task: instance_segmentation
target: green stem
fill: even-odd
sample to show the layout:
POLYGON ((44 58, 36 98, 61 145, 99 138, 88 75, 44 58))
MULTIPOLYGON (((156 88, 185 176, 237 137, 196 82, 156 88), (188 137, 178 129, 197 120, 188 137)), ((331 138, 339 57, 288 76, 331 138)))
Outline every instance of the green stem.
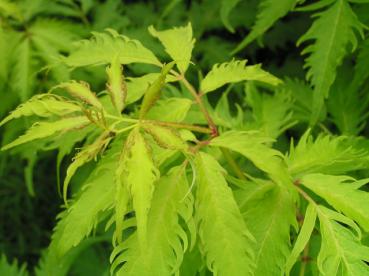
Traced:
POLYGON ((108 114, 104 114, 105 117, 108 118, 115 119, 121 122, 128 122, 137 123, 139 120, 138 119, 126 118, 118 116, 116 116, 108 114))
POLYGON ((143 123, 149 123, 158 125, 162 126, 166 126, 181 129, 186 129, 201 133, 211 134, 212 132, 212 130, 208 128, 203 127, 189 124, 179 123, 171 122, 167 122, 152 120, 142 120, 143 123))
POLYGON ((232 156, 229 150, 225 148, 222 147, 220 148, 227 162, 230 166, 233 171, 238 178, 242 180, 246 180, 246 178, 241 169, 235 161, 232 156))
POLYGON ((188 90, 194 98, 205 118, 211 131, 212 136, 214 137, 218 136, 218 133, 217 128, 215 124, 207 110, 199 94, 195 89, 188 81, 184 76, 174 71, 171 71, 184 85, 188 90))

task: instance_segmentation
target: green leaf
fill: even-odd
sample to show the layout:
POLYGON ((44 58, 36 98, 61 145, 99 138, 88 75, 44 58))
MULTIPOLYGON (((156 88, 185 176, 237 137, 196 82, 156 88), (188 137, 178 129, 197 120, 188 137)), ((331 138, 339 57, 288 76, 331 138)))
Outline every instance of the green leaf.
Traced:
POLYGON ((360 138, 353 138, 342 136, 337 137, 326 135, 320 135, 314 141, 309 130, 300 138, 300 140, 296 147, 291 142, 291 148, 286 160, 290 174, 297 176, 309 173, 316 173, 339 174, 355 170, 367 168, 368 160, 368 152, 367 147, 360 138))
POLYGON ((287 276, 290 275, 290 272, 293 266, 296 262, 300 254, 304 249, 308 242, 314 229, 317 215, 317 212, 315 207, 313 204, 309 204, 306 210, 302 227, 301 228, 297 238, 294 245, 293 249, 286 262, 286 267, 285 272, 287 276))
POLYGON ((8 262, 5 255, 2 255, 0 261, 0 275, 13 276, 26 276, 28 275, 25 264, 19 267, 18 266, 17 262, 15 261, 12 263, 8 263, 8 262))
POLYGON ((282 82, 277 78, 262 69, 260 64, 256 65, 246 66, 247 60, 232 60, 232 61, 224 63, 214 65, 210 72, 209 72, 201 82, 200 87, 201 93, 207 93, 215 90, 226 84, 239 82, 242 81, 249 81, 251 80, 264 82, 273 85, 277 85, 282 82))
POLYGON ((365 262, 369 262, 369 248, 361 244, 359 238, 352 233, 349 228, 342 225, 342 223, 352 227, 350 221, 339 213, 336 213, 322 206, 318 206, 318 215, 320 222, 320 230, 322 237, 322 242, 317 261, 317 264, 320 272, 324 275, 369 275, 369 267, 365 262))
POLYGON ((265 144, 271 143, 273 139, 262 136, 257 131, 230 131, 224 133, 210 141, 210 145, 214 146, 227 148, 241 154, 250 160, 260 169, 269 174, 272 178, 278 182, 282 181, 283 182, 289 181, 286 168, 282 161, 282 156, 280 152, 269 147, 265 144))
POLYGON ((369 232, 369 193, 358 189, 365 184, 369 181, 366 179, 359 181, 355 181, 351 178, 347 176, 336 176, 320 174, 309 174, 302 177, 300 181, 304 186, 308 188, 328 202, 332 206, 350 218, 356 221, 365 231, 369 232))
POLYGON ((7 145, 3 146, 1 150, 6 150, 19 145, 38 139, 45 138, 55 134, 55 133, 64 131, 68 131, 75 128, 79 128, 84 127, 90 123, 87 117, 83 116, 77 117, 71 117, 62 119, 52 122, 38 122, 33 125, 30 129, 28 129, 26 133, 7 145))
POLYGON ((147 114, 147 119, 163 121, 168 122, 182 122, 186 118, 187 114, 190 109, 192 105, 192 101, 188 99, 184 98, 168 98, 166 99, 160 100, 151 108, 147 114))
MULTIPOLYGON (((295 213, 295 207, 292 195, 283 187, 267 182, 266 184, 257 183, 256 187, 251 191, 251 195, 242 205, 243 216, 247 225, 249 225, 250 232, 254 235, 256 242, 253 247, 255 258, 255 264, 254 275, 279 275, 283 274, 287 258, 290 252, 290 236, 291 226, 296 224, 295 213)), ((238 198, 242 201, 244 199, 238 198)))
POLYGON ((293 113, 292 110, 293 103, 290 94, 283 90, 277 91, 272 95, 259 92, 254 85, 246 85, 245 92, 246 90, 246 102, 252 109, 252 117, 254 120, 248 124, 250 124, 250 128, 259 130, 268 137, 276 138, 283 133, 287 129, 293 126, 297 122, 292 120, 293 113))
POLYGON ((235 30, 229 21, 229 15, 231 11, 235 8, 240 1, 241 0, 222 0, 221 2, 220 13, 222 21, 225 26, 230 32, 234 33, 235 30))
POLYGON ((68 166, 64 182, 63 189, 63 198, 66 205, 68 206, 67 201, 67 196, 68 186, 71 179, 79 167, 92 160, 96 158, 100 151, 105 149, 109 143, 112 138, 109 132, 105 131, 91 144, 86 146, 74 156, 72 163, 68 166))
POLYGON ((140 133, 138 129, 134 129, 128 137, 119 163, 118 171, 123 173, 116 175, 121 181, 118 185, 124 185, 129 192, 133 202, 133 208, 136 214, 138 238, 140 243, 143 248, 147 241, 147 225, 148 215, 154 190, 154 185, 159 176, 159 172, 154 164, 147 144, 143 137, 140 133))
POLYGON ((162 126, 152 123, 144 123, 143 125, 142 123, 142 128, 149 134, 153 137, 154 141, 160 146, 164 148, 169 149, 184 151, 188 148, 187 144, 183 141, 179 134, 175 131, 177 130, 171 128, 162 126))
POLYGON ((27 100, 32 94, 35 83, 36 68, 35 67, 34 60, 32 59, 33 53, 31 46, 31 41, 26 37, 21 37, 19 42, 14 51, 14 68, 12 71, 12 76, 10 84, 12 88, 18 95, 21 101, 27 100))
POLYGON ((124 107, 125 101, 127 94, 127 89, 122 71, 122 67, 119 63, 117 59, 113 59, 115 60, 112 60, 110 66, 107 67, 108 82, 107 86, 110 97, 113 104, 119 114, 121 113, 124 107))
POLYGON ((85 237, 89 236, 92 230, 97 224, 102 214, 114 206, 115 186, 115 170, 117 166, 116 158, 120 148, 120 143, 115 143, 115 146, 110 149, 98 164, 84 184, 82 192, 76 198, 68 209, 64 211, 58 216, 60 220, 55 228, 50 247, 57 251, 57 256, 61 257, 72 248, 77 246, 85 237))
POLYGON ((160 62, 151 51, 144 47, 139 41, 130 39, 117 33, 116 31, 109 29, 103 33, 93 32, 93 37, 89 40, 82 40, 74 51, 67 57, 64 59, 67 65, 75 67, 91 65, 108 64, 115 58, 117 58, 120 64, 141 63, 153 64, 154 65, 161 66, 160 62))
POLYGON ((24 103, 19 106, 12 112, 0 122, 0 126, 1 126, 10 121, 22 117, 35 115, 41 117, 49 117, 55 115, 62 116, 81 111, 81 107, 73 102, 66 101, 61 98, 54 95, 47 94, 45 95, 39 95, 35 96, 28 101, 24 103))
MULTIPOLYGON (((189 241, 181 220, 190 227, 194 228, 192 219, 193 207, 193 196, 190 194, 186 195, 189 189, 185 173, 184 166, 174 168, 165 176, 159 180, 153 196, 151 209, 149 213, 147 229, 149 242, 146 247, 141 249, 136 232, 115 249, 112 254, 113 263, 111 267, 115 267, 123 262, 123 266, 118 270, 117 275, 135 275, 139 276, 162 275, 172 275, 177 273, 182 262, 184 253, 188 247, 189 241)), ((191 238, 196 238, 195 234, 191 238)), ((194 243, 194 239, 190 242, 194 243)))
POLYGON ((251 249, 253 245, 253 238, 245 224, 231 191, 224 177, 224 170, 212 156, 204 153, 199 153, 196 158, 197 183, 196 206, 196 215, 198 223, 199 235, 203 248, 208 268, 216 275, 239 275, 240 271, 244 275, 253 275, 254 263, 254 255, 251 249))
POLYGON ((233 50, 232 55, 233 55, 240 51, 257 38, 263 35, 269 28, 273 26, 276 21, 284 16, 291 10, 292 10, 298 1, 299 0, 280 0, 277 5, 273 0, 261 0, 259 6, 259 10, 257 16, 256 21, 251 31, 236 48, 233 50))
POLYGON ((328 8, 325 11, 315 14, 316 19, 311 27, 300 39, 298 43, 300 44, 307 41, 314 40, 314 43, 305 48, 302 54, 310 54, 306 61, 306 65, 309 69, 307 75, 307 79, 310 80, 314 88, 313 103, 313 112, 310 123, 314 125, 317 121, 324 104, 324 99, 328 97, 329 90, 336 77, 336 69, 341 63, 347 52, 348 46, 350 46, 351 50, 355 50, 357 43, 356 32, 363 36, 363 26, 358 19, 346 0, 337 0, 328 8))
POLYGON ((95 107, 99 110, 100 110, 104 109, 101 103, 95 94, 91 91, 89 86, 88 83, 82 82, 72 81, 68 81, 70 82, 65 82, 60 84, 55 87, 54 88, 54 89, 59 88, 64 89, 72 96, 82 101, 95 107))
POLYGON ((159 98, 161 94, 161 91, 165 85, 166 81, 166 77, 171 69, 173 68, 175 62, 171 62, 165 65, 164 65, 159 76, 158 77, 154 82, 149 85, 145 93, 141 106, 139 113, 139 118, 143 120, 144 117, 151 108, 159 98))
POLYGON ((177 64, 178 68, 183 75, 188 68, 191 60, 192 51, 194 46, 195 40, 193 37, 191 23, 188 23, 188 25, 184 27, 178 27, 167 30, 162 31, 158 31, 152 26, 149 27, 149 31, 151 35, 159 39, 165 48, 166 51, 169 55, 177 64))

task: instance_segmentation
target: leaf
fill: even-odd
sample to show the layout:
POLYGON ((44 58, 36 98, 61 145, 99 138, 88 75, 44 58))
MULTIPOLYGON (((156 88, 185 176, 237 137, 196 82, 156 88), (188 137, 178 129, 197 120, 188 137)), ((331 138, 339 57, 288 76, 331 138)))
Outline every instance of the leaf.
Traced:
POLYGON ((316 19, 311 27, 300 39, 298 44, 314 39, 314 43, 306 47, 301 54, 308 54, 305 66, 309 68, 306 79, 310 80, 314 88, 313 101, 313 112, 310 123, 315 124, 322 109, 324 103, 324 99, 328 97, 329 90, 336 77, 336 69, 341 63, 346 54, 349 44, 352 51, 357 47, 357 40, 355 31, 363 37, 363 25, 359 21, 346 0, 337 0, 331 6, 324 11, 315 14, 316 19))
POLYGON ((116 143, 99 162, 97 166, 92 172, 84 184, 83 189, 68 209, 64 211, 58 216, 59 220, 52 237, 52 241, 50 248, 55 249, 59 258, 68 252, 72 248, 77 246, 85 237, 89 236, 92 230, 96 226, 101 214, 112 208, 114 204, 115 188, 115 170, 117 166, 116 158, 120 148, 120 144, 116 143))
POLYGON ((361 181, 355 181, 351 178, 347 176, 335 176, 320 174, 309 174, 303 176, 300 181, 306 187, 321 197, 337 210, 338 210, 350 218, 356 221, 365 231, 369 232, 369 193, 365 191, 359 190, 360 186, 366 184, 369 180, 365 179, 361 181))
MULTIPOLYGON (((0 263, 0 275, 13 276, 25 276, 29 275, 27 272, 25 264, 19 267, 17 263, 17 261, 15 261, 12 263, 8 263, 6 256, 2 254, 1 256, 0 263)), ((1 3, 0 6, 1 8, 1 3)))
POLYGON ((273 85, 277 85, 281 83, 279 79, 261 69, 261 64, 256 65, 246 66, 247 60, 232 60, 232 61, 224 63, 214 65, 210 72, 209 72, 201 82, 200 89, 202 93, 207 93, 215 90, 226 84, 230 83, 234 83, 242 81, 249 81, 251 80, 264 82, 273 85))
POLYGON ((309 204, 306 210, 302 227, 301 228, 298 236, 295 242, 293 249, 286 262, 286 267, 285 272, 287 276, 290 275, 290 272, 293 266, 296 262, 300 254, 304 249, 308 242, 314 229, 317 215, 317 212, 314 205, 310 204, 309 204))
POLYGON ((72 113, 81 111, 81 107, 73 102, 66 101, 61 98, 54 95, 47 94, 43 95, 37 95, 32 98, 28 101, 24 103, 19 106, 12 112, 0 122, 0 126, 1 126, 10 121, 22 117, 35 115, 41 117, 49 117, 54 115, 63 116, 72 113))
POLYGON ((272 142, 273 139, 262 136, 257 131, 228 131, 210 141, 210 145, 214 146, 227 148, 241 154, 253 162, 258 168, 271 175, 272 178, 278 182, 282 181, 283 182, 289 181, 289 176, 287 175, 287 171, 281 157, 281 153, 276 150, 270 148, 265 144, 272 142))
POLYGON ((254 263, 254 256, 251 249, 253 245, 253 238, 243 220, 239 209, 232 194, 231 190, 228 186, 224 178, 224 170, 212 156, 204 153, 199 153, 196 158, 197 182, 196 207, 196 216, 198 223, 199 235, 203 248, 208 268, 216 275, 239 275, 240 271, 244 275, 253 275, 254 263))
POLYGON ((320 226, 322 238, 322 242, 317 261, 317 264, 320 272, 324 275, 367 275, 369 272, 369 268, 365 262, 369 262, 369 248, 361 244, 359 239, 352 232, 349 228, 343 226, 341 223, 347 224, 350 221, 343 221, 339 218, 345 217, 328 209, 323 206, 318 206, 318 215, 320 222, 320 226))
POLYGON ((257 90, 254 85, 246 85, 246 102, 252 109, 252 117, 254 121, 250 123, 250 128, 259 130, 268 137, 276 138, 283 133, 287 129, 293 126, 297 122, 292 120, 292 109, 293 103, 290 95, 284 90, 277 91, 272 95, 267 94, 257 90))
POLYGON ((82 82, 72 81, 68 81, 70 82, 65 82, 58 85, 53 89, 58 88, 65 89, 70 95, 83 101, 84 102, 89 104, 95 107, 99 110, 102 110, 103 108, 101 103, 98 99, 96 95, 91 91, 89 86, 88 83, 82 82))
POLYGON ((151 51, 144 47, 139 41, 130 39, 117 33, 116 31, 109 29, 104 32, 93 32, 93 37, 89 40, 82 40, 74 51, 67 57, 64 59, 67 65, 75 67, 91 65, 97 65, 110 63, 115 58, 117 58, 120 64, 141 63, 153 64, 154 65, 161 66, 160 62, 151 51))
POLYGON ((158 181, 152 200, 152 204, 148 218, 148 240, 150 241, 145 248, 141 248, 138 239, 136 232, 115 249, 112 255, 113 262, 112 267, 116 267, 119 264, 123 263, 123 265, 115 275, 135 275, 139 276, 150 275, 172 275, 177 273, 182 262, 184 253, 188 248, 188 238, 181 220, 186 224, 193 224, 192 218, 193 208, 193 195, 185 195, 189 189, 185 173, 184 166, 174 168, 165 176, 158 181))
POLYGON ((146 114, 151 108, 159 98, 162 90, 166 82, 166 77, 169 72, 173 67, 174 66, 174 62, 167 63, 169 64, 164 65, 159 76, 158 77, 153 83, 149 85, 145 93, 141 106, 139 113, 139 119, 143 119, 146 114))
POLYGON ((76 155, 73 159, 72 163, 68 166, 64 182, 63 189, 63 198, 67 207, 68 205, 67 200, 67 196, 68 186, 71 179, 79 167, 90 161, 95 158, 95 159, 100 151, 105 149, 108 145, 112 138, 109 132, 105 131, 91 144, 86 146, 80 151, 76 155))
POLYGON ((233 27, 229 21, 229 15, 231 11, 235 8, 240 1, 241 0, 223 0, 221 1, 220 14, 221 18, 223 23, 228 30, 233 33, 235 32, 234 28, 233 27))
POLYGON ((290 227, 296 224, 295 213, 295 207, 292 195, 285 187, 278 186, 273 183, 268 182, 262 185, 258 182, 251 195, 242 206, 243 216, 247 225, 249 225, 250 232, 254 235, 256 242, 253 247, 255 258, 255 264, 254 275, 281 275, 284 270, 287 258, 290 253, 290 227))
POLYGON ((284 16, 291 10, 292 10, 298 1, 299 0, 280 0, 277 5, 273 0, 261 0, 259 6, 256 21, 251 31, 233 51, 231 54, 233 55, 240 51, 257 38, 263 35, 269 28, 273 26, 276 21, 284 16))
POLYGON ((35 63, 32 57, 33 53, 31 46, 31 41, 26 37, 21 37, 19 42, 14 51, 14 67, 12 73, 10 85, 14 91, 18 94, 20 100, 24 102, 26 100, 30 97, 33 91, 35 84, 35 78, 36 72, 35 63))
POLYGON ((188 148, 187 144, 185 143, 175 129, 154 124, 155 123, 145 123, 141 126, 147 133, 151 135, 156 143, 160 146, 164 148, 169 149, 184 151, 188 148))
POLYGON ((192 51, 194 46, 195 40, 193 37, 191 23, 188 23, 188 25, 184 27, 178 27, 167 30, 162 31, 158 31, 152 26, 149 27, 149 31, 151 35, 159 39, 165 48, 166 51, 169 55, 177 64, 178 68, 183 75, 186 72, 191 60, 192 51))
POLYGON ((369 62, 369 38, 366 38, 361 44, 359 48, 359 52, 357 58, 356 57, 355 71, 354 78, 352 81, 352 85, 355 89, 356 88, 360 87, 369 76, 369 73, 367 69, 369 62))
POLYGON ((2 147, 1 150, 6 150, 19 145, 38 139, 45 138, 55 134, 55 133, 63 131, 67 131, 76 128, 80 128, 86 126, 91 122, 86 118, 88 117, 80 116, 78 117, 71 117, 62 119, 52 122, 38 122, 33 125, 30 129, 28 129, 26 133, 18 138, 12 142, 2 147))
POLYGON ((148 214, 151 206, 151 202, 154 190, 154 185, 159 176, 159 172, 154 164, 147 145, 143 137, 140 133, 138 129, 134 129, 128 137, 123 151, 118 169, 121 167, 122 173, 121 175, 117 175, 126 189, 128 190, 132 198, 134 211, 136 215, 138 238, 140 243, 143 248, 147 240, 147 226, 148 214))
POLYGON ((116 109, 119 114, 121 113, 124 107, 125 101, 127 94, 127 89, 122 71, 122 68, 117 59, 113 59, 110 65, 106 69, 108 77, 108 82, 107 86, 109 94, 111 98, 111 100, 116 109))
POLYGON ((192 101, 188 99, 184 98, 168 98, 166 99, 160 100, 151 108, 147 114, 147 119, 156 120, 167 122, 182 122, 186 118, 187 114, 190 109, 192 105, 192 101))
POLYGON ((367 168, 368 160, 367 146, 362 144, 363 141, 359 138, 353 138, 342 136, 337 137, 326 135, 320 135, 314 141, 312 136, 310 135, 310 131, 306 131, 295 148, 292 142, 291 144, 291 148, 286 160, 290 174, 297 176, 309 173, 316 173, 339 174, 355 170, 367 168))

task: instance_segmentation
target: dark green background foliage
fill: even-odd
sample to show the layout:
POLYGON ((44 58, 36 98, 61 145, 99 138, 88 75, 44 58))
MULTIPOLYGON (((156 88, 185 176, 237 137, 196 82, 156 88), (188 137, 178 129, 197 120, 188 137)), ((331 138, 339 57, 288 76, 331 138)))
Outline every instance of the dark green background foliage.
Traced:
MULTIPOLYGON (((57 91, 54 101, 69 99, 65 91, 75 80, 87 82, 92 91, 101 91, 97 105, 120 116, 122 109, 126 119, 143 120, 142 129, 125 134, 125 129, 105 135, 88 126, 55 138, 36 139, 13 148, 11 142, 40 120, 35 115, 44 116, 36 108, 21 118, 0 123, 0 142, 4 149, 0 154, 0 275, 107 275, 116 270, 118 275, 165 275, 158 260, 150 272, 131 264, 143 253, 137 249, 144 238, 144 227, 155 225, 155 219, 146 217, 144 201, 153 216, 164 212, 175 221, 175 234, 171 245, 167 266, 180 275, 350 275, 369 275, 369 197, 367 185, 369 173, 369 127, 367 123, 369 111, 369 0, 156 0, 152 1, 92 0, 0 0, 0 122, 19 105, 44 93, 57 91), (81 233, 79 238, 62 236, 71 219, 70 210, 97 205, 95 201, 81 202, 91 185, 110 177, 134 179, 124 166, 136 170, 132 158, 157 181, 161 174, 159 189, 140 197, 134 187, 129 187, 132 198, 107 203, 81 233), (91 52, 91 44, 102 45, 109 40, 120 43, 125 40, 117 33, 139 41, 158 58, 158 64, 128 62, 100 58, 106 51, 108 57, 117 49, 101 47, 103 53, 91 52), (168 50, 159 33, 163 30, 182 30, 191 37, 192 27, 195 42, 188 71, 168 50), (127 106, 113 106, 104 95, 110 93, 115 64, 118 68, 123 63, 123 73, 128 82, 127 106), (145 118, 173 123, 185 123, 187 131, 178 141, 158 125, 145 125, 145 118), (219 227, 217 217, 223 215, 230 220, 229 248, 217 248, 219 227), (210 123, 193 100, 187 81, 200 90, 204 106, 211 118, 210 123), (182 177, 181 191, 173 191, 173 198, 164 198, 176 173, 182 177), (75 173, 70 171, 82 149, 91 149, 90 156, 85 156, 75 173), (135 157, 135 151, 144 151, 147 142, 157 167, 152 166, 150 158, 135 157), (137 77, 157 73, 146 82, 141 95, 137 91, 137 77), (222 250, 235 253, 232 264, 219 257, 222 250), (125 151, 132 152, 113 163, 125 140, 125 151), (158 89, 146 90, 149 84, 163 88, 161 98, 156 103, 158 89), (207 73, 217 71, 218 75, 206 84, 207 73), (154 199, 168 200, 165 211, 154 199), (61 184, 67 176, 70 181, 68 199, 66 187, 61 184), (253 75, 241 76, 247 68, 253 68, 253 75), (97 152, 87 146, 99 140, 97 152), (160 75, 156 66, 167 64, 160 75), (179 150, 172 155, 161 148, 179 150), (184 234, 189 240, 191 250, 186 248, 184 234), (220 85, 213 84, 223 77, 225 82, 220 85), (248 66, 261 63, 263 69, 248 66), (68 209, 63 205, 68 202, 73 205, 68 209), (172 100, 175 105, 164 108, 172 100), (223 204, 219 210, 216 199, 223 204), (96 55, 98 62, 90 61, 96 55)), ((149 233, 153 241, 146 255, 158 251, 163 240, 149 233)), ((83 111, 93 117, 95 108, 83 106, 83 111)), ((96 101, 80 97, 88 105, 96 101)))

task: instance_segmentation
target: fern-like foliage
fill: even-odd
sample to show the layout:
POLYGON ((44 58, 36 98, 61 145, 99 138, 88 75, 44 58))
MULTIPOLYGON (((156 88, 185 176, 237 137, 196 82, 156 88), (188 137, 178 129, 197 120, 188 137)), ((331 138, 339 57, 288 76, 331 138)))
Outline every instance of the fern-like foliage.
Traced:
POLYGON ((243 40, 233 51, 232 54, 234 54, 240 51, 257 38, 261 36, 279 19, 287 14, 291 10, 292 10, 298 1, 299 0, 286 0, 278 1, 278 5, 272 0, 261 0, 259 6, 259 10, 257 16, 256 21, 251 31, 243 40))
POLYGON ((311 118, 311 124, 316 124, 324 103, 324 99, 328 97, 329 90, 335 79, 336 75, 336 70, 346 55, 349 45, 351 50, 355 50, 357 43, 356 31, 361 36, 363 36, 363 25, 362 25, 346 0, 340 0, 335 2, 325 10, 316 14, 316 19, 310 29, 300 38, 299 43, 314 40, 313 44, 306 47, 302 53, 309 55, 306 61, 306 65, 309 69, 307 75, 307 79, 310 80, 314 88, 313 103, 313 108, 314 112, 311 118))
POLYGON ((230 83, 234 83, 242 81, 251 80, 264 82, 273 85, 277 85, 281 83, 280 80, 269 73, 261 69, 261 64, 256 65, 246 66, 246 60, 232 60, 232 61, 220 64, 214 65, 212 69, 205 77, 201 82, 200 89, 202 93, 207 93, 215 90, 226 84, 230 83))
POLYGON ((186 232, 180 222, 180 218, 189 225, 192 232, 191 239, 191 244, 194 244, 196 235, 194 232, 194 225, 192 217, 193 207, 193 196, 187 193, 189 188, 186 179, 184 166, 180 166, 172 169, 167 175, 162 177, 158 183, 153 196, 147 227, 148 238, 149 242, 146 247, 142 248, 139 243, 137 232, 133 234, 113 251, 112 256, 114 260, 112 269, 123 263, 123 266, 117 271, 117 275, 168 275, 177 274, 185 252, 189 246, 189 240, 186 232))
POLYGON ((69 208, 59 215, 59 220, 53 235, 50 250, 55 250, 55 255, 61 257, 65 254, 72 248, 76 246, 86 237, 90 234, 99 221, 99 218, 104 217, 104 213, 114 207, 114 198, 116 190, 115 183, 115 172, 121 144, 116 142, 108 151, 91 174, 84 185, 83 192, 74 199, 69 208))
POLYGON ((81 40, 76 49, 69 56, 65 58, 65 62, 70 66, 76 67, 89 65, 106 64, 111 62, 117 58, 121 64, 140 63, 146 63, 160 66, 161 64, 152 52, 143 46, 139 41, 130 39, 124 36, 120 35, 114 30, 108 29, 107 31, 102 33, 94 32, 93 37, 89 40, 81 40))
POLYGON ((368 161, 368 157, 366 143, 359 138, 351 138, 342 136, 338 137, 334 137, 327 135, 322 135, 313 140, 313 139, 308 130, 301 138, 295 148, 291 143, 291 148, 286 161, 291 174, 296 175, 311 173, 325 173, 340 174, 354 170, 366 168, 368 161), (365 145, 361 145, 363 141, 365 145))
POLYGON ((12 263, 8 263, 7 259, 5 255, 2 255, 0 261, 0 275, 13 276, 26 276, 28 275, 25 265, 23 265, 19 267, 16 261, 12 263))
MULTIPOLYGON (((296 224, 295 217, 295 211, 293 196, 284 188, 271 183, 257 183, 251 183, 252 188, 246 188, 238 192, 238 198, 242 213, 245 220, 256 240, 254 247, 255 256, 255 265, 254 275, 276 275, 283 271, 287 257, 290 251, 289 245, 290 237, 290 227, 296 224)), ((244 184, 249 186, 249 183, 244 184)))
POLYGON ((198 184, 196 198, 196 215, 199 226, 199 234, 200 238, 206 258, 208 267, 215 275, 236 275, 241 272, 245 275, 251 275, 254 268, 254 254, 251 248, 253 244, 254 240, 242 218, 240 211, 230 190, 224 178, 224 171, 214 158, 207 154, 202 153, 197 157, 196 166, 198 174, 198 184))

